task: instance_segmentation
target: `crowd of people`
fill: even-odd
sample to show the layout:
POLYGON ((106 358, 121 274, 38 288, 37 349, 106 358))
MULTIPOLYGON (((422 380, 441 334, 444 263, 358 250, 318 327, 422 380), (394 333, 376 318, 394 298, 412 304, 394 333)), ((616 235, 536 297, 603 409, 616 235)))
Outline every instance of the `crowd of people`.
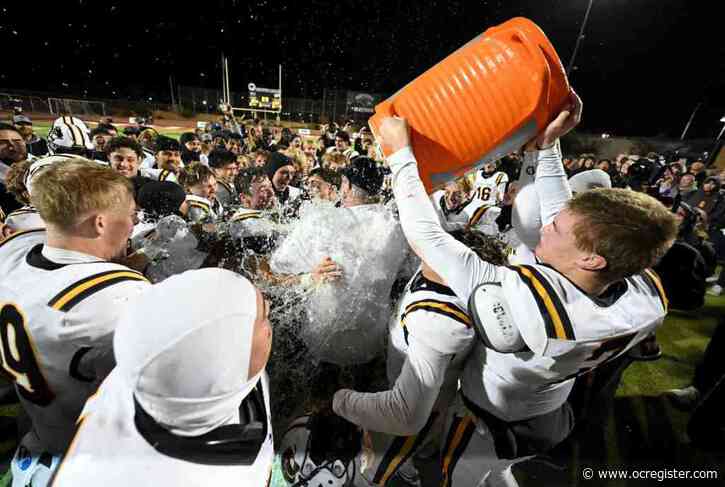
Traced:
POLYGON ((1 359, 10 381, 3 384, 2 402, 20 401, 19 445, 11 464, 13 486, 148 485, 269 485, 276 455, 287 485, 432 485, 418 470, 421 461, 437 463, 436 480, 446 485, 518 485, 510 467, 554 447, 570 434, 579 415, 568 400, 576 378, 636 350, 646 355, 663 320, 676 289, 666 268, 661 279, 652 269, 679 243, 693 248, 714 274, 725 220, 718 176, 710 175, 701 161, 663 163, 653 154, 607 159, 562 157, 559 139, 579 123, 582 103, 573 93, 569 105, 542 133, 517 152, 448 183, 430 196, 424 191, 405 120, 387 118, 377 137, 394 151, 384 158, 368 127, 322 125, 319 136, 302 136, 289 129, 225 117, 174 139, 142 125, 118 129, 111 120, 100 120, 91 131, 81 119, 68 115, 55 119, 46 139, 36 136, 29 118, 21 114, 0 127, 0 204, 3 220, 0 245, 1 359), (316 357, 312 381, 331 381, 311 398, 285 394, 281 333, 298 333, 284 340, 316 357), (292 302, 302 303, 295 327, 284 328, 274 319, 292 302), (385 386, 366 392, 382 360, 385 386), (281 427, 276 414, 282 410, 295 412, 281 427))

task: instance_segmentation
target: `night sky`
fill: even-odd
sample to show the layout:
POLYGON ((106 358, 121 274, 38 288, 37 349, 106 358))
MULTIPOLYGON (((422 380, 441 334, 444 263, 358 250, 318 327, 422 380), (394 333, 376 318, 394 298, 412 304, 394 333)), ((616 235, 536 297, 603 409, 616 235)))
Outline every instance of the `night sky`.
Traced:
MULTIPOLYGON (((261 86, 275 86, 278 62, 284 65, 283 95, 321 98, 323 87, 390 94, 488 27, 518 15, 533 19, 548 35, 566 66, 571 56, 588 0, 526 0, 432 1, 369 0, 364 2, 315 0, 288 2, 267 0, 248 1, 154 2, 70 0, 50 2, 14 2, 0 8, 0 40, 5 48, 0 75, 0 91, 38 90, 72 96, 112 98, 148 98, 169 103, 169 74, 177 84, 215 88, 221 87, 220 52, 229 55, 233 91, 243 91, 250 80, 261 86)), ((622 135, 679 135, 697 102, 702 102, 690 135, 714 138, 722 126, 718 119, 725 115, 725 42, 722 38, 722 19, 714 7, 720 2, 687 0, 595 0, 585 35, 570 80, 585 102, 584 130, 622 135)))

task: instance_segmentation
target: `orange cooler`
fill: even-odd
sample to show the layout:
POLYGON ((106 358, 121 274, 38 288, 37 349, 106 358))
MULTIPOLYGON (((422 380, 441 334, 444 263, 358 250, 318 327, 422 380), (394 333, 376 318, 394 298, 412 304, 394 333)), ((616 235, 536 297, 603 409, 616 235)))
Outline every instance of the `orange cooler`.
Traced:
MULTIPOLYGON (((559 113, 566 103, 570 89, 561 61, 547 37, 537 25, 525 18, 514 18, 481 34, 411 82, 390 98, 377 105, 369 123, 374 136, 384 117, 395 115, 406 118, 411 126, 412 145, 417 158, 422 179, 429 193, 454 178, 518 149, 541 131, 559 113)), ((389 147, 381 146, 384 155, 390 155, 389 147)))

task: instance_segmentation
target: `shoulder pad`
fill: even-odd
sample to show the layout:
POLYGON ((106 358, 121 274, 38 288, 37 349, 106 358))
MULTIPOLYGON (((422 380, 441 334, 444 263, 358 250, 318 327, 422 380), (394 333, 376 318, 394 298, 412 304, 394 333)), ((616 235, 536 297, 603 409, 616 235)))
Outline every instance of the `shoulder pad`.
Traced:
POLYGON ((485 283, 480 285, 474 290, 469 299, 469 309, 477 336, 487 347, 501 353, 511 353, 523 351, 528 349, 514 320, 500 284, 496 283, 485 283))

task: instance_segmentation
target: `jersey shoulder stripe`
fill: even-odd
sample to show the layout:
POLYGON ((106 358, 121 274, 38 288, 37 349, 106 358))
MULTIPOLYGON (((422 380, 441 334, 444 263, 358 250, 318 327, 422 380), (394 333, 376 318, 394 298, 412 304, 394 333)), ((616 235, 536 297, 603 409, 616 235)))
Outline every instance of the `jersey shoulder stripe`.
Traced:
POLYGON ((487 206, 485 205, 477 209, 474 213, 469 221, 469 226, 475 226, 491 206, 487 206))
POLYGON ((560 298, 547 279, 536 269, 533 266, 525 265, 509 267, 516 272, 517 272, 522 281, 530 290, 536 302, 545 324, 546 331, 548 338, 564 340, 576 340, 571 322, 564 306, 560 298))
POLYGON ((39 228, 37 229, 33 229, 21 231, 15 233, 0 241, 0 247, 18 238, 23 235, 31 234, 32 233, 44 232, 47 231, 43 228, 39 228))
POLYGON ((401 322, 404 324, 406 317, 412 313, 419 310, 424 310, 442 315, 452 319, 470 328, 472 325, 472 319, 462 310, 457 306, 448 302, 432 299, 422 299, 408 304, 401 316, 401 322))
POLYGON ((658 296, 662 304, 665 313, 669 312, 668 311, 669 302, 664 289, 661 282, 660 278, 654 270, 650 269, 645 269, 641 275, 645 278, 644 279, 653 290, 658 296))
POLYGON ((216 182, 221 185, 223 187, 231 194, 235 193, 234 192, 234 189, 227 183, 223 181, 219 180, 216 182))
POLYGON ((35 208, 31 207, 23 207, 12 212, 7 215, 8 218, 14 216, 22 215, 27 214, 37 214, 38 212, 35 208))
POLYGON ((501 183, 504 177, 504 174, 502 173, 500 173, 497 177, 495 184, 498 185, 501 183))
POLYGON ((262 218, 260 213, 248 212, 250 213, 245 213, 237 215, 234 216, 231 220, 232 222, 236 222, 243 221, 249 219, 258 219, 262 218))
POLYGON ((196 201, 191 200, 187 200, 190 207, 200 208, 201 209, 208 213, 209 211, 210 213, 210 206, 206 204, 196 201))
POLYGON ((159 174, 158 180, 164 182, 162 181, 166 181, 170 174, 170 171, 166 169, 163 169, 159 174))
POLYGON ((135 271, 130 270, 116 270, 106 271, 89 276, 74 283, 64 289, 51 299, 48 303, 49 306, 57 310, 66 312, 85 299, 94 294, 110 286, 120 282, 131 281, 136 281, 149 282, 142 274, 135 271))
POLYGON ((448 287, 442 284, 426 279, 421 270, 419 271, 412 280, 410 286, 410 293, 414 293, 419 291, 432 292, 445 296, 456 297, 455 293, 448 287))

